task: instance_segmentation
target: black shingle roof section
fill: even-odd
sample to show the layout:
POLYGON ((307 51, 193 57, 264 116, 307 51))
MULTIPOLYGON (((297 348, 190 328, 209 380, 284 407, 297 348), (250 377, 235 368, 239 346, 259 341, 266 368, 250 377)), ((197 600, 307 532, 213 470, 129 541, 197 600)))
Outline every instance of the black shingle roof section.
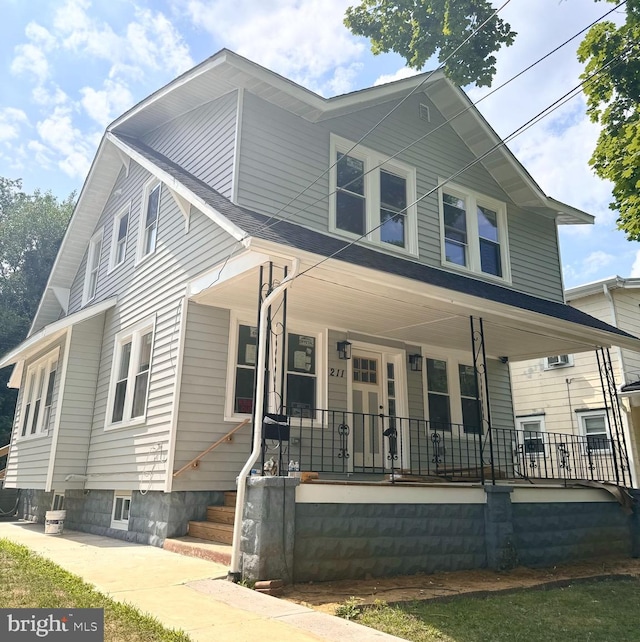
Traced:
POLYGON ((461 293, 518 308, 629 338, 637 338, 630 334, 565 304, 551 301, 516 291, 506 287, 425 265, 359 245, 352 245, 338 238, 287 221, 277 220, 234 204, 214 189, 166 157, 140 141, 122 134, 114 134, 119 139, 171 176, 244 231, 247 235, 324 256, 329 256, 339 251, 335 259, 461 293), (270 220, 270 226, 263 225, 270 220))

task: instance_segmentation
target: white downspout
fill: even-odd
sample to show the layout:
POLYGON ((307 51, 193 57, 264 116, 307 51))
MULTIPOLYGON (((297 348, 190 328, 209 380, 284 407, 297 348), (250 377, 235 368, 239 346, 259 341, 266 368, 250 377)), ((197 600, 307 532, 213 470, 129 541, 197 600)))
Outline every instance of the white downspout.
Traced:
POLYGON ((246 488, 246 479, 261 453, 264 395, 264 381, 266 362, 266 342, 264 338, 267 327, 267 313, 274 300, 289 287, 298 274, 300 261, 296 257, 293 261, 292 271, 273 291, 268 294, 261 306, 259 318, 259 342, 256 369, 256 389, 253 448, 251 453, 237 479, 237 489, 231 559, 228 580, 237 581, 241 580, 240 557, 240 547, 246 488))

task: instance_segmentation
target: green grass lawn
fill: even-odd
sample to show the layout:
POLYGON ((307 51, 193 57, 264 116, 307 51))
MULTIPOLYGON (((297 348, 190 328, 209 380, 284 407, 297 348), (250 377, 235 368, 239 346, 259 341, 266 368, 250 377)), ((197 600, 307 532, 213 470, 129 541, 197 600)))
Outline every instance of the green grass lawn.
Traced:
POLYGON ((362 624, 416 642, 638 642, 640 638, 640 579, 609 579, 544 590, 530 590, 481 598, 457 598, 449 602, 417 602, 410 605, 393 607, 381 605, 364 611, 357 621, 362 624))
POLYGON ((5 539, 0 539, 0 608, 104 608, 105 630, 105 642, 190 642, 190 638, 184 633, 166 629, 154 618, 144 615, 132 607, 112 600, 97 591, 90 585, 47 560, 34 554, 27 548, 13 543, 5 539))

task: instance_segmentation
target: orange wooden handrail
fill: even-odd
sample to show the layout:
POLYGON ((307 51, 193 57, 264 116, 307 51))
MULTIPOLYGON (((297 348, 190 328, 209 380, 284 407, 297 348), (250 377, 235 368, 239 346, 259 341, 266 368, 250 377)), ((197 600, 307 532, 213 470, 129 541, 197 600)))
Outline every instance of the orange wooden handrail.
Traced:
POLYGON ((232 441, 232 435, 246 425, 251 419, 246 419, 235 427, 225 435, 202 452, 183 467, 173 473, 173 478, 175 478, 190 468, 198 468, 200 460, 207 454, 216 448, 225 441, 232 441))
POLYGON ((0 447, 0 457, 1 457, 8 454, 10 444, 7 444, 7 445, 0 447))

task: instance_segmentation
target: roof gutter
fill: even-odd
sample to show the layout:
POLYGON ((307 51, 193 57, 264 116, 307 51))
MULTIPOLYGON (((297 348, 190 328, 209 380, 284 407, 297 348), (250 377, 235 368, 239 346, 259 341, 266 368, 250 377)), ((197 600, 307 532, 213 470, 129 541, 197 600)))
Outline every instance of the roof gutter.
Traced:
POLYGON ((264 382, 266 362, 266 343, 264 339, 267 327, 268 310, 276 299, 287 290, 299 273, 300 263, 299 259, 294 259, 291 273, 275 288, 267 295, 260 308, 258 337, 259 341, 256 369, 256 395, 254 409, 254 436, 252 452, 237 478, 237 490, 231 560, 228 579, 236 582, 241 579, 240 556, 240 548, 247 480, 251 470, 261 453, 264 395, 264 382))

